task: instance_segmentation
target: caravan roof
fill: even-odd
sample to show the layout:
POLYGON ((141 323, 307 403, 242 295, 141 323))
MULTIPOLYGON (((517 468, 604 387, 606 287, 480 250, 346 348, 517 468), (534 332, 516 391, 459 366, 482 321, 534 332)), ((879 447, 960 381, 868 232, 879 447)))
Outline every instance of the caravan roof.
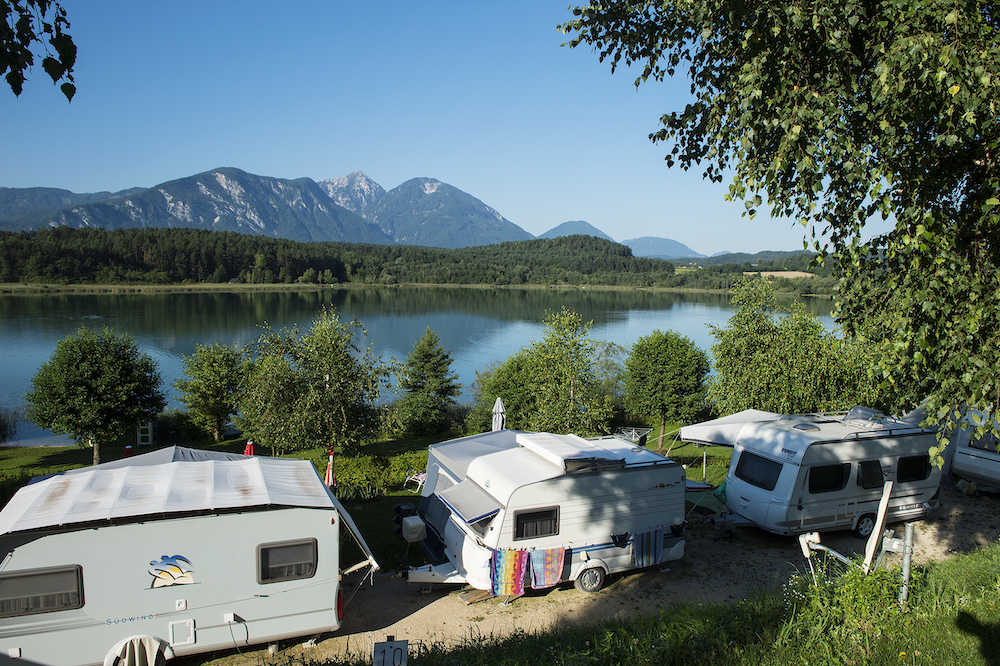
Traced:
MULTIPOLYGON (((546 433, 531 433, 503 430, 444 442, 430 447, 432 457, 459 478, 461 487, 471 482, 484 490, 500 505, 505 505, 515 490, 529 484, 564 475, 576 469, 590 469, 589 465, 613 464, 617 466, 662 463, 669 462, 663 456, 616 437, 588 440, 575 435, 561 435, 546 433)), ((453 495, 462 492, 468 494, 464 501, 454 500, 465 508, 459 511, 462 515, 477 516, 495 510, 490 503, 471 491, 450 491, 453 495), (474 496, 478 498, 475 503, 470 499, 474 496)))
POLYGON ((0 513, 0 534, 64 525, 131 517, 258 506, 278 506, 336 508, 344 513, 309 461, 222 453, 175 447, 168 448, 91 467, 72 470, 41 479, 20 489, 0 513))
POLYGON ((859 441, 874 437, 920 434, 925 431, 911 423, 879 414, 869 409, 856 407, 848 413, 783 415, 751 410, 719 419, 682 428, 679 434, 681 440, 733 446, 739 444, 792 461, 800 460, 808 447, 813 443, 852 440, 859 441))

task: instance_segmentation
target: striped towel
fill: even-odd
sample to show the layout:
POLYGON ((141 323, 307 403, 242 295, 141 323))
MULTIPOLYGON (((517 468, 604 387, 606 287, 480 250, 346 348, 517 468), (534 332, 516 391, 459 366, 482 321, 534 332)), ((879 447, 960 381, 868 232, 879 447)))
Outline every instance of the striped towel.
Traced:
POLYGON ((528 556, 528 552, 523 550, 494 550, 491 560, 491 591, 494 596, 520 596, 524 594, 524 583, 528 556))
POLYGON ((541 589, 554 586, 561 581, 564 562, 565 548, 558 547, 549 549, 534 549, 530 551, 531 579, 531 586, 535 589, 541 589))
POLYGON ((633 555, 636 566, 639 568, 651 566, 659 563, 662 556, 664 531, 662 526, 659 526, 653 530, 645 532, 637 532, 634 537, 633 542, 633 555))

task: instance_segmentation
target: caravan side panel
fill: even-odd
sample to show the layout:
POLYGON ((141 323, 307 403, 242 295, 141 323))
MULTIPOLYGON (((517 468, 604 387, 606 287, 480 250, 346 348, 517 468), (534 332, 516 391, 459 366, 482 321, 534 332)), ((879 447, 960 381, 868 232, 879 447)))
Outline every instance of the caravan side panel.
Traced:
POLYGON ((586 563, 597 559, 604 563, 610 574, 636 568, 632 549, 635 535, 662 529, 665 543, 662 560, 679 558, 683 551, 683 537, 672 535, 671 526, 679 526, 684 522, 685 504, 684 470, 678 465, 673 464, 606 472, 568 475, 522 487, 513 494, 501 517, 490 529, 498 532, 486 537, 487 543, 497 548, 522 549, 563 547, 569 550, 563 580, 573 580, 586 563))
POLYGON ((885 479, 894 481, 887 516, 888 523, 919 518, 937 506, 941 470, 930 465, 926 452, 935 442, 933 434, 922 433, 891 438, 863 438, 810 444, 799 460, 777 458, 765 451, 739 445, 735 447, 726 482, 726 494, 728 509, 773 533, 786 535, 804 532, 855 528, 866 516, 875 517, 885 479))
MULTIPOLYGON (((168 519, 72 531, 6 535, 0 541, 4 557, 0 577, 21 571, 76 566, 81 574, 80 607, 29 614, 11 613, 0 619, 0 655, 17 655, 26 663, 61 665, 102 664, 111 649, 122 640, 147 635, 164 642, 176 656, 239 647, 338 629, 337 602, 339 585, 338 514, 334 509, 287 509, 168 519)), ((23 589, 20 598, 7 604, 56 603, 51 600, 36 600, 45 592, 23 589)))

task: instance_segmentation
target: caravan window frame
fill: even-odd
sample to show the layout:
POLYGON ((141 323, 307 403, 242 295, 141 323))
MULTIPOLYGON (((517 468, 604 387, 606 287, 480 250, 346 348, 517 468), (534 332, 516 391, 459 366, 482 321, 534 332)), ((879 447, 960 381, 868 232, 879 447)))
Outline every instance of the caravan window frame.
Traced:
POLYGON ((901 456, 897 462, 896 479, 898 483, 918 482, 925 480, 930 476, 931 470, 931 462, 928 454, 920 454, 911 456, 901 456), (915 469, 918 462, 922 465, 919 472, 915 469))
POLYGON ((880 489, 884 486, 885 478, 885 474, 882 469, 880 459, 859 461, 858 466, 857 485, 864 489, 880 489), (876 480, 876 472, 877 474, 877 483, 876 480))
POLYGON ((0 618, 38 614, 83 608, 85 604, 83 573, 81 565, 63 565, 63 566, 39 568, 0 573, 0 592, 5 582, 11 582, 16 587, 31 587, 33 581, 28 579, 42 579, 46 577, 64 577, 68 574, 73 578, 73 584, 60 591, 49 590, 38 593, 27 590, 19 595, 20 590, 15 589, 13 594, 0 593, 0 618))
POLYGON ((850 476, 851 462, 813 466, 809 468, 808 479, 808 493, 817 494, 842 491, 846 486, 850 476), (820 470, 819 479, 815 478, 816 472, 820 470), (824 478, 828 473, 830 478, 824 478))
POLYGON ((292 580, 303 580, 315 576, 318 568, 318 542, 316 538, 299 539, 265 543, 259 544, 256 549, 256 568, 258 584, 268 584, 292 580), (270 553, 277 550, 297 548, 304 546, 310 549, 310 559, 284 564, 270 564, 270 553), (289 573, 282 572, 272 575, 273 569, 298 567, 305 564, 310 568, 304 571, 294 569, 289 573))
POLYGON ((735 476, 741 480, 754 486, 769 491, 773 491, 784 467, 783 463, 764 457, 744 448, 740 453, 734 472, 735 476), (771 474, 776 466, 777 471, 771 474))
POLYGON ((560 506, 554 506, 517 510, 514 513, 514 525, 513 540, 518 541, 558 535, 560 528, 560 506), (528 535, 524 535, 525 527, 529 524, 529 520, 536 523, 541 523, 541 521, 553 521, 553 531, 528 535), (550 517, 541 517, 541 514, 550 514, 550 517), (540 516, 536 518, 528 518, 531 516, 540 516))

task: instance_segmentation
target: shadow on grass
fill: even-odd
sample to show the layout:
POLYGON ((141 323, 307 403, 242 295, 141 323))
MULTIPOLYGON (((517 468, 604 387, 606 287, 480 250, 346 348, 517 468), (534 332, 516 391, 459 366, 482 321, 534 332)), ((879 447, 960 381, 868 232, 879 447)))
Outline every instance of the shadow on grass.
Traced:
POLYGON ((987 666, 1000 666, 1000 624, 994 623, 985 623, 966 611, 960 611, 955 621, 956 627, 964 633, 978 638, 980 642, 980 654, 987 666))

